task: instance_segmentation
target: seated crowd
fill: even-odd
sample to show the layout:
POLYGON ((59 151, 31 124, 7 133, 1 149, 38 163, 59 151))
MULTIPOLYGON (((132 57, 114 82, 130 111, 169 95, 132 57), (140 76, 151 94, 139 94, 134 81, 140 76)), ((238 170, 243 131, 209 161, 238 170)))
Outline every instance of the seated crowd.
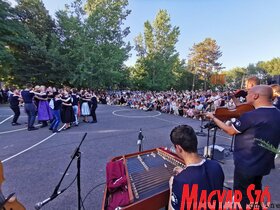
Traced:
MULTIPOLYGON (((213 110, 217 107, 221 107, 236 108, 228 92, 212 92, 211 90, 203 91, 200 90, 196 91, 182 91, 180 92, 172 90, 173 91, 159 92, 153 92, 149 91, 145 92, 135 91, 120 91, 112 92, 108 93, 107 99, 107 103, 111 105, 123 105, 128 106, 131 108, 138 109, 146 111, 150 111, 154 110, 162 112, 181 116, 186 117, 194 118, 203 111, 209 111, 213 110)), ((243 101, 243 98, 239 99, 243 101)))

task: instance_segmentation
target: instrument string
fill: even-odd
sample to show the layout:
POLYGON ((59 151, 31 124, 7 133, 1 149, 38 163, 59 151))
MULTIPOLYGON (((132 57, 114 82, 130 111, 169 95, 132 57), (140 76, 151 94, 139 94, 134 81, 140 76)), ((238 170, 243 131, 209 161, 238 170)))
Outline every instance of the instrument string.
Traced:
POLYGON ((166 154, 161 152, 162 153, 148 155, 146 154, 138 156, 133 158, 128 159, 128 167, 129 175, 133 188, 133 192, 137 194, 136 198, 138 199, 146 195, 150 192, 151 193, 158 189, 167 188, 169 186, 168 182, 173 173, 174 166, 179 166, 183 165, 183 163, 173 158, 170 154, 166 154))

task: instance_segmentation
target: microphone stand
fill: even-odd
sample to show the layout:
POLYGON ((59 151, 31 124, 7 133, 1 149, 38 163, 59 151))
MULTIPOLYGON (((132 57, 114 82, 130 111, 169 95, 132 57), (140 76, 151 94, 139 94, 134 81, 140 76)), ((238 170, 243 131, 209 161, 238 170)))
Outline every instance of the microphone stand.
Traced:
POLYGON ((207 134, 207 138, 206 155, 203 157, 208 158, 210 158, 212 160, 217 160, 215 161, 222 163, 223 165, 223 162, 216 159, 214 159, 214 155, 216 140, 216 134, 218 127, 213 121, 209 121, 211 122, 209 123, 205 126, 207 129, 208 130, 207 134), (208 150, 209 152, 210 136, 210 130, 213 129, 214 129, 213 137, 212 152, 210 156, 209 157, 208 150))
POLYGON ((202 136, 202 137, 206 136, 206 135, 203 130, 203 125, 204 119, 202 116, 201 118, 200 131, 195 132, 197 136, 202 136))
POLYGON ((233 152, 233 144, 235 140, 235 135, 233 135, 232 138, 230 150, 230 152, 233 152))
POLYGON ((214 128, 213 139, 213 144, 212 151, 211 160, 215 160, 220 163, 225 164, 223 162, 218 160, 214 158, 214 154, 216 141, 216 133, 218 128, 217 124, 214 128))
MULTIPOLYGON (((196 132, 196 135, 199 136, 206 136, 206 135, 203 131, 203 129, 208 128, 208 127, 207 126, 209 124, 208 122, 206 126, 205 125, 203 127, 204 118, 203 111, 199 114, 201 118, 200 131, 196 132)), ((210 104, 209 102, 209 109, 211 112, 212 108, 212 104, 214 103, 214 101, 221 99, 219 98, 217 99, 216 99, 213 101, 212 100, 210 104)), ((208 142, 207 145, 209 145, 209 129, 208 129, 207 138, 208 138, 207 141, 208 142)), ((208 110, 206 107, 205 111, 208 110)), ((208 148, 207 147, 207 153, 208 152, 208 148)), ((208 153, 207 154, 208 157, 208 153)))
POLYGON ((197 114, 198 119, 199 118, 201 118, 200 131, 196 132, 197 137, 198 136, 202 136, 202 137, 206 136, 206 133, 204 133, 203 128, 204 117, 203 110, 202 111, 201 110, 199 114, 197 114))
POLYGON ((68 187, 60 191, 58 191, 61 184, 63 180, 73 161, 77 156, 77 183, 78 201, 78 210, 81 210, 81 192, 80 177, 81 159, 81 155, 80 148, 84 140, 87 135, 87 133, 85 133, 79 145, 75 150, 71 157, 72 158, 66 169, 59 182, 55 188, 51 196, 45 200, 36 204, 35 207, 36 210, 40 209, 42 207, 46 204, 54 199, 59 195, 63 193, 68 187))
POLYGON ((207 132, 207 142, 206 151, 206 155, 204 157, 208 159, 209 158, 211 157, 208 155, 209 144, 210 136, 210 129, 212 129, 208 127, 207 132))

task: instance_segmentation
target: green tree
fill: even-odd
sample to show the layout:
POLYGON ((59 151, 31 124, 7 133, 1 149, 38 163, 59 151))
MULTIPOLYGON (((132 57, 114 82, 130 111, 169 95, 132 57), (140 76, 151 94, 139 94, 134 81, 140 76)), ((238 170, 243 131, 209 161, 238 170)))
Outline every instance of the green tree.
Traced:
POLYGON ((54 57, 49 55, 55 67, 56 71, 64 74, 60 81, 64 84, 69 85, 89 87, 91 82, 90 77, 90 72, 87 72, 86 65, 86 59, 87 49, 84 47, 91 44, 91 42, 87 43, 88 40, 85 34, 85 24, 83 21, 85 13, 82 7, 82 1, 76 1, 70 5, 66 5, 65 9, 60 11, 56 12, 58 40, 53 37, 55 43, 52 47, 51 51, 53 51, 55 55, 58 55, 58 57, 54 57))
POLYGON ((192 67, 192 72, 200 78, 204 80, 204 89, 206 89, 206 82, 208 82, 210 77, 213 73, 221 71, 223 69, 222 64, 218 62, 218 59, 222 56, 222 52, 220 51, 220 47, 217 45, 216 40, 214 40, 210 38, 206 38, 204 41, 193 45, 188 56, 189 60, 188 61, 188 65, 192 67))
POLYGON ((52 58, 60 72, 64 72, 65 76, 63 82, 70 85, 97 88, 117 88, 125 86, 129 84, 127 80, 129 75, 126 67, 122 64, 128 57, 131 46, 122 40, 129 34, 129 28, 123 28, 122 25, 130 11, 125 9, 128 3, 127 1, 107 1, 103 0, 97 1, 88 1, 85 6, 85 11, 81 0, 75 0, 71 5, 56 13, 60 46, 58 45, 53 50, 60 55, 60 59, 52 58))
POLYGON ((268 77, 269 76, 267 71, 263 68, 260 65, 261 62, 256 63, 258 64, 249 64, 246 70, 247 77, 251 76, 255 75, 254 76, 258 77, 261 81, 261 83, 265 83, 267 81, 268 77))
POLYGON ((7 2, 0 0, 0 73, 1 77, 0 79, 8 83, 12 83, 14 76, 12 72, 13 66, 17 65, 17 59, 14 52, 16 48, 18 48, 27 41, 26 37, 25 39, 26 31, 23 25, 17 20, 15 11, 7 2))
POLYGON ((31 32, 35 34, 36 38, 37 38, 42 41, 45 42, 47 49, 50 45, 51 38, 51 34, 55 31, 55 23, 54 21, 49 14, 48 10, 46 9, 42 0, 17 0, 17 4, 18 3, 16 7, 18 19, 25 25, 28 27, 31 32))
POLYGON ((174 87, 176 83, 183 74, 183 63, 185 62, 179 60, 179 54, 176 52, 175 45, 177 43, 179 34, 179 27, 173 27, 170 23, 170 17, 166 10, 160 10, 156 16, 156 17, 152 25, 148 20, 144 24, 144 35, 140 34, 135 38, 135 48, 137 52, 138 57, 136 63, 135 68, 131 74, 134 82, 137 88, 145 89, 158 90, 165 90, 174 87))
POLYGON ((241 86, 243 86, 247 70, 246 68, 237 67, 223 72, 226 76, 226 80, 227 88, 230 89, 238 89, 243 87, 241 86))
POLYGON ((96 87, 107 88, 118 88, 127 74, 126 69, 123 63, 128 59, 131 48, 130 43, 126 43, 124 39, 130 32, 129 27, 123 27, 123 22, 130 13, 131 11, 126 8, 128 4, 128 0, 88 0, 85 7, 89 16, 86 22, 86 36, 92 44, 87 52, 88 52, 88 59, 91 65, 86 67, 87 71, 89 71, 96 87))
POLYGON ((1 75, 7 81, 8 75, 11 81, 18 84, 23 84, 28 81, 43 84, 69 85, 86 87, 105 88, 112 88, 127 87, 129 84, 129 70, 123 65, 124 61, 128 59, 131 48, 130 43, 125 43, 123 39, 130 33, 129 28, 123 26, 123 22, 129 14, 131 10, 127 10, 128 0, 90 0, 84 5, 82 0, 75 0, 63 10, 58 11, 56 14, 57 25, 52 19, 41 0, 17 0, 18 4, 14 10, 6 3, 1 0, 0 17, 1 15, 0 26, 1 31, 0 44, 0 65, 1 75))
POLYGON ((191 90, 192 87, 192 83, 193 75, 189 69, 188 70, 188 66, 186 67, 184 63, 185 63, 184 59, 182 62, 181 60, 181 64, 179 63, 177 64, 181 66, 176 69, 179 69, 175 72, 173 73, 176 75, 175 79, 176 77, 175 83, 173 87, 177 90, 191 90))
POLYGON ((272 60, 264 62, 260 62, 256 65, 259 67, 263 69, 269 74, 273 76, 274 75, 280 75, 280 58, 273 58, 272 60))
MULTIPOLYGON (((20 33, 11 34, 10 38, 18 41, 8 44, 10 52, 13 56, 15 61, 11 67, 9 73, 9 75, 13 83, 21 85, 27 82, 42 83, 46 84, 46 79, 48 74, 48 70, 52 67, 51 66, 47 59, 47 55, 48 47, 50 44, 50 36, 53 30, 49 28, 54 26, 54 23, 49 15, 42 2, 38 0, 19 0, 17 5, 13 11, 13 16, 12 20, 17 23, 20 27, 20 33)), ((6 24, 12 26, 14 25, 10 25, 11 21, 6 20, 6 24)))

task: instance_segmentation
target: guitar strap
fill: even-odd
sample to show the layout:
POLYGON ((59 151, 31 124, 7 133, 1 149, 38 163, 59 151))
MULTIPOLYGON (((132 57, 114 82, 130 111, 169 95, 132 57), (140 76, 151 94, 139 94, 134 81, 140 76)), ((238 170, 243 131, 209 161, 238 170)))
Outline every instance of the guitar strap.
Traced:
POLYGON ((3 210, 1 209, 5 210, 5 207, 4 206, 9 200, 11 198, 15 195, 15 193, 11 193, 5 200, 3 195, 1 192, 0 197, 0 210, 3 210))

